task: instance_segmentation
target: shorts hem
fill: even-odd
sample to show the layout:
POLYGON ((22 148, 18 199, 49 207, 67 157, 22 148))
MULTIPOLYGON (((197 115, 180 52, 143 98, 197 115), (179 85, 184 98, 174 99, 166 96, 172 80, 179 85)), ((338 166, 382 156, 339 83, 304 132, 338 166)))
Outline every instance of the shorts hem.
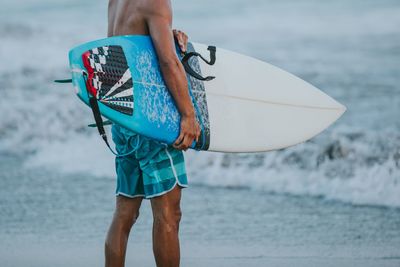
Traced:
POLYGON ((188 188, 188 185, 186 184, 182 184, 179 182, 177 180, 171 188, 158 193, 150 195, 141 194, 133 195, 125 194, 127 193, 118 192, 115 194, 116 196, 121 195, 129 198, 133 198, 142 197, 146 199, 148 199, 160 196, 167 193, 171 191, 178 185, 183 188, 188 188))
POLYGON ((119 192, 118 192, 114 195, 119 196, 119 195, 124 196, 130 198, 145 197, 147 197, 143 194, 131 195, 125 193, 119 192))
POLYGON ((188 186, 189 185, 182 184, 177 180, 171 188, 156 194, 149 195, 144 198, 147 198, 148 199, 160 196, 165 194, 171 191, 178 185, 183 188, 187 188, 188 186))

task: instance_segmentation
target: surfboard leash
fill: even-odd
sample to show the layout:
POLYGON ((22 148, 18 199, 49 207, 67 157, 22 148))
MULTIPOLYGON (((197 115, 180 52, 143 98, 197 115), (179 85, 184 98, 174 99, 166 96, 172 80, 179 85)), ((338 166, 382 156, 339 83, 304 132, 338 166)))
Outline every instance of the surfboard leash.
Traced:
MULTIPOLYGON (((92 124, 88 126, 91 127, 96 127, 98 130, 99 134, 104 141, 109 150, 117 157, 124 157, 130 155, 135 152, 138 148, 141 142, 137 141, 133 149, 127 153, 121 154, 120 154, 112 149, 109 143, 108 138, 106 132, 104 128, 104 125, 108 125, 113 124, 109 121, 104 122, 101 116, 101 115, 96 97, 91 94, 88 90, 86 90, 88 94, 89 101, 89 105, 92 111, 93 116, 95 120, 95 124, 92 124)), ((72 79, 62 79, 60 80, 53 80, 55 81, 53 82, 66 84, 67 83, 72 83, 72 79)), ((83 70, 82 74, 84 78, 85 82, 86 85, 87 83, 87 74, 83 70)))
MULTIPOLYGON (((110 151, 117 157, 124 157, 130 155, 135 152, 138 148, 140 143, 138 140, 136 144, 133 149, 129 152, 122 154, 120 154, 112 149, 108 141, 108 138, 106 132, 104 128, 104 122, 101 116, 100 110, 98 104, 97 98, 91 94, 88 90, 86 90, 88 94, 89 101, 89 105, 91 108, 93 116, 94 117, 96 126, 101 137, 110 151)), ((83 74, 84 77, 86 83, 87 81, 87 75, 84 71, 83 74)))

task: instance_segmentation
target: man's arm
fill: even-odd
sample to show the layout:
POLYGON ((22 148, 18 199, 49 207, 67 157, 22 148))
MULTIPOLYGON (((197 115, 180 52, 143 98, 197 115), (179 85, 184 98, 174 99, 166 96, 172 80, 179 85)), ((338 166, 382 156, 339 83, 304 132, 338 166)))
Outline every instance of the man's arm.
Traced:
POLYGON ((115 0, 109 0, 108 7, 108 27, 107 36, 110 37, 114 35, 113 33, 114 29, 113 30, 114 26, 115 11, 116 6, 115 4, 115 0))
POLYGON ((151 37, 158 57, 163 77, 170 92, 176 104, 181 116, 181 129, 180 134, 174 144, 175 148, 186 150, 192 143, 194 139, 197 142, 200 135, 200 128, 197 122, 194 109, 188 90, 188 84, 184 69, 176 54, 172 29, 172 11, 170 1, 164 0, 148 0, 151 2, 149 10, 145 16, 149 31, 151 37))

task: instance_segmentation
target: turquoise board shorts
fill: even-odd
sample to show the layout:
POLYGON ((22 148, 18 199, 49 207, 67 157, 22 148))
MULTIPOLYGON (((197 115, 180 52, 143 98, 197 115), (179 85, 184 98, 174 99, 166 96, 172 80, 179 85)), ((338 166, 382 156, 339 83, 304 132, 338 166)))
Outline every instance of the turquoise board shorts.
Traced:
POLYGON ((162 195, 170 191, 177 185, 184 187, 188 186, 184 157, 183 152, 169 145, 163 144, 138 134, 118 125, 113 124, 112 129, 112 138, 116 146, 116 150, 118 154, 124 154, 135 151, 127 156, 116 157, 115 162, 117 177, 116 195, 121 195, 132 198, 138 197, 150 198, 162 195))

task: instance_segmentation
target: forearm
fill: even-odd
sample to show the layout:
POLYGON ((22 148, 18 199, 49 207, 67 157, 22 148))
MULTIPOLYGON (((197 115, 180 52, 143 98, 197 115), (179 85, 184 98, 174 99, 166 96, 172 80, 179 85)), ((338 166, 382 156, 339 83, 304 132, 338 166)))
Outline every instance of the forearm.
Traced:
POLYGON ((153 9, 151 9, 147 15, 147 22, 149 30, 158 58, 162 74, 165 82, 171 94, 182 117, 193 117, 195 113, 189 94, 188 87, 185 71, 176 54, 173 32, 171 27, 172 25, 172 10, 169 1, 165 0, 166 1, 154 1, 153 5, 153 9))
MULTIPOLYGON (((186 150, 192 145, 195 140, 197 143, 201 133, 200 127, 196 119, 194 109, 188 89, 188 82, 186 76, 185 71, 176 54, 173 31, 172 30, 172 10, 170 0, 146 0, 148 4, 149 8, 143 11, 152 41, 157 54, 163 78, 181 115, 180 126, 180 131, 178 136, 174 143, 174 147, 182 150, 186 150)), ((177 38, 181 45, 187 39, 187 35, 185 39, 177 38)))
POLYGON ((185 72, 183 67, 178 58, 174 57, 169 59, 160 59, 160 65, 162 74, 166 84, 175 102, 179 112, 180 112, 181 116, 194 116, 195 112, 188 89, 188 84, 185 72))

